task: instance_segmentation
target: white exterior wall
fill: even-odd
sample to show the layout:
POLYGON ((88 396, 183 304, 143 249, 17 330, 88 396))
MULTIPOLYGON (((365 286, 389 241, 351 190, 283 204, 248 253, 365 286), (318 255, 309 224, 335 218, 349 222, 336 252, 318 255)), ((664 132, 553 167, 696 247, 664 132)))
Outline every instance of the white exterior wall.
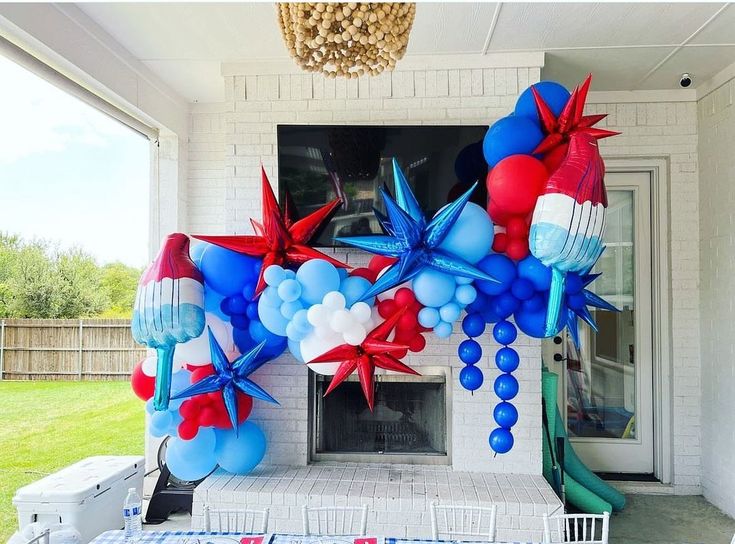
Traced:
POLYGON ((728 80, 698 102, 699 136, 701 220, 700 227, 701 304, 702 308, 701 331, 702 391, 702 484, 705 497, 730 515, 735 517, 735 466, 733 459, 735 448, 735 428, 732 417, 735 412, 735 331, 733 325, 733 302, 735 298, 735 242, 733 235, 735 188, 735 107, 733 101, 735 94, 735 78, 728 80))

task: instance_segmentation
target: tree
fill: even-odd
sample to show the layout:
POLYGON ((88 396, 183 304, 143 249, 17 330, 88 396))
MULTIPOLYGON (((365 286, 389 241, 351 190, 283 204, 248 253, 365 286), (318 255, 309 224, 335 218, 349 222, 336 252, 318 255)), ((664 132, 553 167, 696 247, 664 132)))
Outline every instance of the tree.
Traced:
POLYGON ((128 266, 122 263, 117 262, 105 265, 102 269, 101 287, 109 300, 109 307, 101 315, 105 317, 131 317, 137 286, 142 270, 128 266))

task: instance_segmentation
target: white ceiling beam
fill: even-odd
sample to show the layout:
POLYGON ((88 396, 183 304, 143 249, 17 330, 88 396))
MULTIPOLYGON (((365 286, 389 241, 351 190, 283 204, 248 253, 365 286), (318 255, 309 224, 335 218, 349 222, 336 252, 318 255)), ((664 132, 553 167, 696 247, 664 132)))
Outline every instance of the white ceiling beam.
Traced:
POLYGON ((502 2, 498 2, 495 7, 493 15, 484 44, 482 52, 482 55, 486 55, 490 46, 497 24, 503 4, 502 2))

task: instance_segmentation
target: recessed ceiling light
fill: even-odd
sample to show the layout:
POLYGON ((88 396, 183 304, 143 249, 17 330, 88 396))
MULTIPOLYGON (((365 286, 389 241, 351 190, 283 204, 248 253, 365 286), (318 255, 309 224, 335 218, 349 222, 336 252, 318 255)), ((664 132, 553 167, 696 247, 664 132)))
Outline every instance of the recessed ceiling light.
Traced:
POLYGON ((683 88, 687 88, 691 86, 693 81, 693 77, 688 73, 683 73, 680 78, 679 85, 683 88))

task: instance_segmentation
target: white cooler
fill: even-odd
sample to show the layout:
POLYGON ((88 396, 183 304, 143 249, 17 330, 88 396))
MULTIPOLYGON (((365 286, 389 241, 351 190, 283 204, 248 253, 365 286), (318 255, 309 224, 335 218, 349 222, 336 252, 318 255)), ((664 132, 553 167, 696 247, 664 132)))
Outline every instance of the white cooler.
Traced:
POLYGON ((136 488, 139 496, 143 497, 144 460, 143 456, 94 456, 81 461, 17 490, 12 502, 17 508, 20 529, 33 522, 64 523, 72 525, 81 533, 81 543, 85 544, 104 531, 123 528, 122 508, 129 488, 136 488))

